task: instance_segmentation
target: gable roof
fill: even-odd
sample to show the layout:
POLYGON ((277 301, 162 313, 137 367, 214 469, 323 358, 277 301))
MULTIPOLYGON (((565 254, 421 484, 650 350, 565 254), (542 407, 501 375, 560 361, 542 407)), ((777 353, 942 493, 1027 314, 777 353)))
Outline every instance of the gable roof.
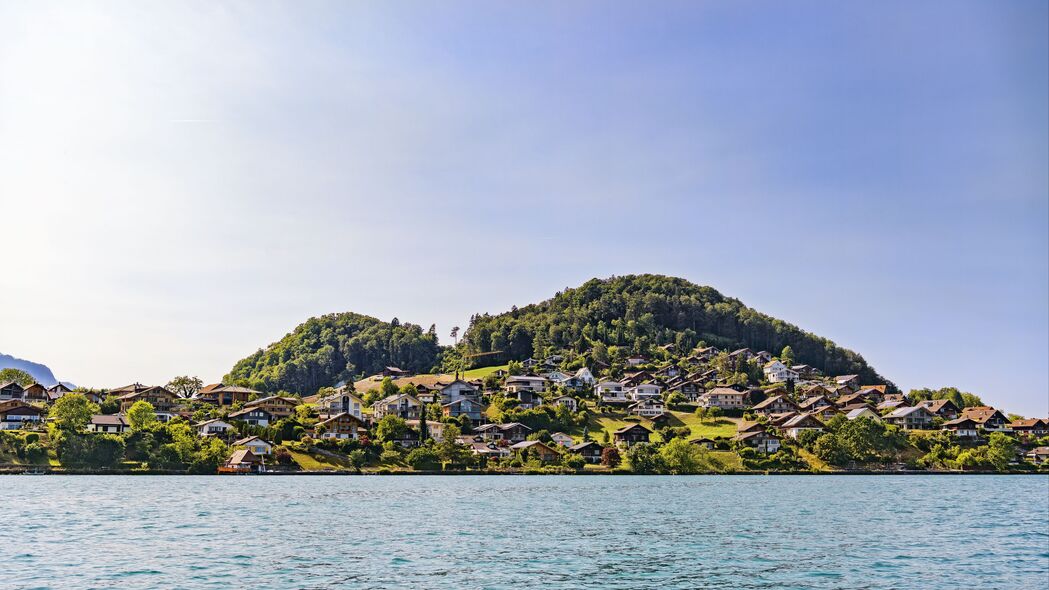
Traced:
POLYGON ((638 423, 634 423, 623 427, 613 432, 613 434, 624 434, 630 431, 640 429, 650 434, 653 432, 644 426, 638 423))
POLYGON ((793 417, 783 424, 783 428, 822 428, 825 426, 821 421, 811 414, 800 414, 793 417))

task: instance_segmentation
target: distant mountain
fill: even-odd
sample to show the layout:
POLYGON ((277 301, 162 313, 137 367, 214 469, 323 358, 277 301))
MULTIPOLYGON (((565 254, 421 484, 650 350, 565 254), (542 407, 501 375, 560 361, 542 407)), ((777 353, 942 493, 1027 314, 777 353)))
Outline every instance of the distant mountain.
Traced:
POLYGON ((31 375, 42 385, 49 387, 58 383, 50 368, 45 365, 7 355, 0 353, 0 369, 11 368, 22 370, 31 375))

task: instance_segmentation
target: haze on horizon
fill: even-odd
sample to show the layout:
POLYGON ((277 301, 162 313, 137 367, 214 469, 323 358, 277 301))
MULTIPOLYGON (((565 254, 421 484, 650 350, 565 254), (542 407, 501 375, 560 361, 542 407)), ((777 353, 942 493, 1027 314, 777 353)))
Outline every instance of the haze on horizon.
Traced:
POLYGON ((684 277, 855 350, 902 388, 956 386, 1009 411, 1045 416, 1049 402, 1049 8, 1037 2, 729 3, 527 3, 258 3, 0 2, 0 197, 5 272, 0 273, 0 352, 50 365, 58 378, 96 387, 163 381, 182 373, 216 382, 237 360, 277 339, 310 316, 343 310, 437 326, 443 341, 474 312, 497 312, 543 299, 593 277, 650 272, 684 277))

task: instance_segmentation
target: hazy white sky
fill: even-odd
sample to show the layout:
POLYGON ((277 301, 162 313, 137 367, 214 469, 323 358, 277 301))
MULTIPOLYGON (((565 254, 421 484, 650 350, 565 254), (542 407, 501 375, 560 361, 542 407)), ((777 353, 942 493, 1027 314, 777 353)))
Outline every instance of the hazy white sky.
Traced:
POLYGON ((185 372, 217 381, 236 360, 278 338, 310 315, 345 310, 439 326, 442 335, 475 312, 495 312, 542 299, 594 276, 652 271, 690 278, 862 353, 878 370, 904 387, 956 385, 1011 411, 1049 413, 1049 152, 1047 10, 1043 3, 791 3, 586 4, 412 3, 0 2, 0 255, 0 351, 50 365, 59 378, 94 386, 164 381, 185 372))

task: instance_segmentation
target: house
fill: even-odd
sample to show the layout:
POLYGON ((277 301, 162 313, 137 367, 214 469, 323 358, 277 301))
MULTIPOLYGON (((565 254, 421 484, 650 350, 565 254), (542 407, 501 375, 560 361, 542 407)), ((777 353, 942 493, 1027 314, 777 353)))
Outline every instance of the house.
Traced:
POLYGON ((832 391, 820 384, 814 384, 804 389, 803 394, 808 398, 820 396, 830 399, 832 396, 832 391))
POLYGON ((523 409, 531 409, 539 407, 543 404, 543 398, 539 393, 526 389, 522 389, 514 392, 507 392, 505 396, 509 399, 514 399, 518 402, 517 407, 523 409))
POLYGON ((901 407, 906 407, 908 404, 903 400, 893 399, 895 400, 887 400, 883 401, 876 406, 875 410, 881 413, 894 410, 901 407))
POLYGON ((626 389, 622 383, 615 381, 602 381, 596 385, 595 392, 602 404, 624 404, 630 401, 626 389))
POLYGON ((504 386, 508 392, 515 393, 519 391, 528 391, 538 393, 545 391, 548 381, 546 378, 537 376, 512 376, 505 379, 504 386))
POLYGON ((813 411, 806 412, 816 417, 820 420, 825 423, 834 417, 843 413, 841 410, 833 406, 827 406, 821 407, 813 411))
POLYGON ((124 415, 120 414, 114 415, 92 415, 88 428, 89 431, 98 432, 120 434, 129 429, 129 425, 124 415))
POLYGON ((672 383, 668 383, 668 390, 671 392, 677 392, 682 394, 689 402, 696 402, 704 390, 702 384, 697 381, 684 380, 680 378, 672 383))
POLYGON ((231 457, 219 471, 221 473, 260 473, 265 471, 264 462, 263 458, 255 454, 249 449, 236 450, 231 457))
POLYGON ((925 429, 930 427, 933 419, 933 415, 929 410, 922 406, 905 406, 897 408, 883 417, 884 422, 898 426, 904 430, 925 429))
POLYGON ((346 413, 354 416, 359 419, 363 419, 362 410, 364 403, 362 399, 348 389, 343 389, 333 394, 321 397, 314 402, 320 416, 325 417, 329 417, 342 413, 346 413))
POLYGON ((516 422, 511 423, 497 424, 486 424, 475 428, 475 433, 486 441, 491 441, 506 440, 512 442, 519 442, 525 440, 532 430, 529 426, 516 422))
POLYGON ((552 463, 560 460, 560 454, 554 449, 540 441, 531 440, 533 441, 524 441, 511 445, 510 450, 524 456, 532 456, 537 458, 543 463, 552 463))
POLYGON ((233 425, 220 419, 212 419, 196 424, 195 427, 201 437, 211 436, 221 436, 226 434, 233 429, 233 425))
POLYGON ((781 428, 787 436, 797 439, 803 431, 810 430, 820 432, 824 430, 824 424, 812 414, 799 414, 784 423, 781 428))
POLYGON ((472 423, 476 424, 480 422, 482 418, 483 408, 481 402, 475 399, 469 398, 461 398, 452 402, 442 404, 441 410, 444 415, 455 418, 464 415, 468 416, 472 423))
POLYGON ((562 432, 556 432, 550 436, 554 443, 559 446, 566 447, 571 447, 574 443, 573 438, 569 435, 562 432))
POLYGON ((790 367, 791 369, 798 373, 799 377, 803 379, 810 379, 818 376, 819 372, 818 370, 811 366, 806 364, 795 364, 790 367))
POLYGON ((880 423, 882 420, 879 414, 878 414, 867 405, 862 405, 859 407, 851 410, 846 413, 846 418, 849 420, 855 420, 861 418, 867 418, 880 423))
POLYGON ((481 392, 474 384, 460 379, 457 379, 445 385, 439 384, 439 398, 442 404, 447 404, 458 401, 462 399, 469 399, 479 403, 481 396, 481 392))
POLYGON ((789 412, 798 412, 800 407, 788 398, 782 395, 776 395, 766 399, 752 407, 752 411, 757 414, 768 415, 789 412))
POLYGON ((654 418, 663 415, 666 411, 666 405, 659 399, 648 398, 640 401, 628 407, 629 413, 639 416, 649 418, 654 418))
POLYGON ((266 410, 259 408, 245 408, 238 411, 229 413, 227 418, 235 420, 242 421, 250 425, 261 426, 269 426, 273 420, 273 416, 266 410))
POLYGON ((404 419, 418 419, 422 406, 420 401, 412 395, 405 393, 399 393, 387 397, 377 402, 373 406, 373 414, 375 419, 378 420, 388 415, 393 415, 398 416, 404 419))
POLYGON ((409 376, 411 372, 392 366, 387 366, 383 368, 381 373, 383 377, 399 378, 409 376))
POLYGON ((692 444, 699 446, 708 450, 713 450, 715 447, 716 441, 710 438, 701 438, 688 441, 692 444))
POLYGON ((544 373, 541 376, 552 382, 560 383, 567 380, 572 377, 568 374, 558 370, 548 372, 544 373))
POLYGON ((1026 436, 1041 437, 1049 434, 1049 419, 1042 419, 1034 418, 1032 419, 1022 419, 1014 421, 1009 424, 1009 428, 1015 433, 1026 436))
POLYGON ((781 443, 781 438, 762 429, 740 431, 734 436, 732 440, 741 444, 755 449, 759 452, 765 454, 771 454, 776 452, 780 449, 781 443))
POLYGON ((109 390, 108 394, 119 397, 131 393, 141 392, 151 388, 151 387, 138 382, 128 385, 109 390))
POLYGON ((800 377, 798 373, 787 366, 779 360, 774 360, 763 365, 763 372, 766 380, 770 383, 776 383, 795 382, 799 381, 800 377))
POLYGON ((927 400, 919 402, 915 405, 924 407, 934 415, 942 418, 945 420, 953 420, 959 417, 960 413, 960 409, 949 399, 940 399, 938 400, 927 400))
POLYGON ((871 401, 867 397, 858 393, 849 393, 839 397, 834 403, 840 408, 843 408, 858 404, 867 404, 871 401))
POLYGON ((860 377, 857 375, 844 375, 833 378, 837 386, 846 388, 852 392, 858 391, 860 388, 860 377))
MULTIPOLYGON (((426 425, 427 437, 439 442, 443 440, 445 423, 427 420, 426 425)), ((421 420, 406 420, 406 423, 409 428, 413 429, 419 433, 419 437, 421 438, 421 432, 420 430, 422 422, 421 420)))
POLYGON ((740 392, 734 389, 725 387, 717 387, 703 394, 699 398, 699 404, 704 408, 716 407, 723 409, 743 409, 749 396, 748 392, 740 392))
POLYGON ((213 405, 224 406, 229 406, 239 403, 243 404, 261 395, 261 392, 245 387, 217 383, 206 385, 198 391, 194 398, 213 405))
POLYGON ((984 406, 978 406, 964 408, 960 416, 964 418, 971 418, 980 425, 981 428, 988 431, 1008 431, 1010 420, 1000 411, 992 407, 984 406))
POLYGON ((645 364, 651 361, 642 355, 632 355, 625 358, 626 366, 633 367, 645 364))
POLYGON ((979 437, 979 424, 971 418, 965 418, 963 417, 945 422, 942 426, 941 430, 951 432, 956 436, 960 438, 967 438, 974 439, 979 437))
MULTIPOLYGON (((872 403, 877 404, 883 402, 886 398, 884 386, 861 386, 856 392, 872 403)), ((894 398, 900 401, 905 401, 903 397, 901 396, 894 398)))
POLYGON ((794 417, 800 414, 797 412, 784 412, 782 413, 772 414, 768 416, 768 423, 774 426, 780 427, 794 417))
POLYGON ((300 400, 295 397, 269 396, 245 403, 244 408, 259 408, 265 410, 270 413, 274 421, 289 417, 295 414, 295 408, 300 404, 300 400))
POLYGON ((22 400, 24 397, 24 388, 18 383, 14 381, 10 381, 0 385, 0 400, 22 400))
POLYGON ((824 395, 814 395, 807 398, 798 404, 799 411, 810 412, 829 407, 835 407, 833 403, 824 395))
POLYGON ((44 386, 39 383, 35 382, 24 387, 23 397, 26 401, 35 402, 45 402, 49 401, 47 390, 44 386))
POLYGON ((521 362, 521 363, 524 368, 529 370, 536 367, 540 362, 532 358, 528 358, 521 362))
POLYGON ((1025 456, 1029 461, 1039 465, 1049 462, 1049 447, 1043 447, 1038 447, 1026 453, 1025 456))
POLYGON ((467 445, 474 454, 487 459, 494 458, 501 458, 510 456, 511 452, 508 446, 485 440, 478 436, 473 437, 461 437, 456 440, 460 443, 467 445))
POLYGON ((660 398, 662 390, 661 386, 655 384, 647 383, 637 385, 629 389, 627 392, 628 397, 635 402, 650 399, 656 399, 660 398))
POLYGON ((269 455, 272 451, 273 445, 257 436, 251 436, 235 441, 232 446, 235 447, 244 447, 251 451, 254 455, 261 456, 269 455))
POLYGON ((577 370, 574 377, 580 380, 584 385, 588 387, 592 387, 596 383, 596 379, 592 373, 586 366, 577 370))
POLYGON ((43 410, 20 400, 8 400, 0 403, 0 430, 14 430, 28 427, 40 424, 43 419, 43 410))
POLYGON ((563 406, 567 407, 570 411, 575 412, 578 408, 578 401, 572 396, 565 395, 555 398, 552 403, 557 406, 563 406))
POLYGON ((769 351, 762 350, 754 353, 754 357, 759 363, 763 365, 774 360, 772 355, 769 351))
POLYGON ((48 388, 47 391, 49 399, 53 401, 59 398, 68 393, 72 392, 71 388, 60 382, 48 388))
POLYGON ((350 439, 357 439, 359 436, 359 429, 364 426, 363 422, 357 417, 347 413, 340 413, 318 422, 314 428, 314 433, 317 438, 350 439))
POLYGON ((152 405, 157 416, 162 421, 167 421, 175 416, 175 409, 179 402, 177 395, 163 387, 153 386, 123 394, 118 397, 121 413, 126 413, 137 401, 146 401, 152 405))
POLYGON ((580 455, 589 463, 600 463, 602 457, 602 453, 604 449, 600 444, 592 441, 587 441, 567 447, 569 451, 580 455))
POLYGON ((613 436, 614 441, 618 444, 623 444, 627 446, 631 446, 638 443, 649 443, 652 431, 640 424, 632 424, 614 431, 613 436))

